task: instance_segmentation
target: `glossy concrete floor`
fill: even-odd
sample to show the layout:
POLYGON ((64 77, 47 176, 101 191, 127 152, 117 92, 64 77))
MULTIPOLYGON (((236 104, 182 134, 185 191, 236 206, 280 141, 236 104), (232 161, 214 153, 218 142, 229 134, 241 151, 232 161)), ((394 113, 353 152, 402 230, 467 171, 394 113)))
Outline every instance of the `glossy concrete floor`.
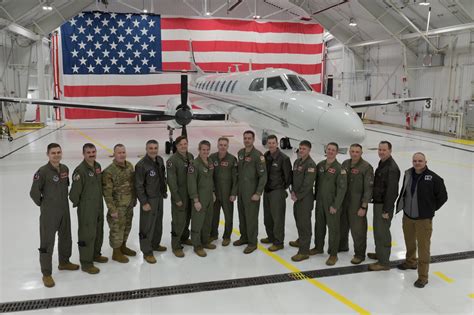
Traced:
MULTIPOLYGON (((0 303, 8 302, 140 289, 249 277, 328 268, 324 263, 327 256, 312 257, 302 263, 293 263, 290 258, 297 251, 287 245, 275 255, 271 255, 263 248, 250 255, 244 255, 240 247, 222 247, 219 239, 217 250, 208 251, 208 258, 200 258, 193 253, 191 247, 185 247, 185 259, 178 259, 169 251, 155 254, 158 261, 155 265, 146 264, 140 254, 124 265, 112 261, 98 266, 102 271, 97 275, 89 275, 82 272, 52 271, 57 285, 51 289, 44 288, 41 279, 37 249, 39 245, 38 221, 39 211, 28 196, 33 174, 46 160, 45 150, 48 143, 57 142, 63 146, 63 162, 72 170, 82 161, 81 148, 84 142, 95 142, 98 148, 98 160, 104 168, 111 162, 110 151, 115 143, 123 143, 127 147, 129 160, 135 164, 144 153, 144 141, 155 137, 161 144, 160 152, 164 155, 164 142, 167 138, 166 125, 160 123, 139 125, 118 123, 113 120, 90 120, 55 123, 41 130, 32 132, 10 143, 0 140, 0 238, 0 303)), ((355 313, 391 314, 408 313, 416 314, 429 313, 474 314, 474 265, 472 259, 431 264, 429 285, 421 290, 413 287, 417 272, 402 272, 396 269, 386 272, 351 274, 273 284, 117 302, 48 309, 36 312, 45 314, 60 313, 88 314, 119 313, 153 314, 180 313, 328 313, 336 314, 355 313)), ((376 149, 379 140, 390 140, 393 145, 393 155, 402 170, 411 167, 411 155, 418 150, 427 154, 429 167, 443 177, 448 188, 449 200, 435 217, 432 241, 432 255, 447 254, 474 250, 473 223, 473 190, 474 147, 452 143, 450 138, 378 125, 367 125, 367 138, 364 143, 364 157, 375 167, 378 161, 376 149)), ((247 125, 231 123, 193 124, 187 129, 190 136, 190 151, 197 155, 197 143, 202 139, 208 139, 214 144, 219 136, 225 135, 231 137, 230 151, 234 153, 242 147, 241 136, 247 125)), ((392 222, 393 249, 391 260, 404 259, 405 250, 400 214, 392 222)), ((286 242, 298 238, 292 212, 292 201, 287 199, 286 242)), ((167 199, 165 205, 163 243, 170 248, 170 205, 167 199)), ((78 263, 77 236, 77 216, 71 207, 73 246, 72 261, 78 263)), ((129 243, 131 247, 138 249, 138 210, 137 206, 129 243)), ((351 266, 352 246, 350 252, 340 254, 336 267, 351 266)), ((369 219, 368 250, 372 252, 374 245, 371 225, 372 215, 370 206, 368 214, 369 219)), ((106 223, 104 230, 103 254, 110 257, 111 250, 108 244, 108 227, 106 223)), ((260 215, 259 238, 265 237, 262 209, 260 215)), ((312 158, 318 161, 324 158, 320 153, 314 153, 312 158)), ((234 215, 235 228, 239 228, 236 211, 234 215)), ((346 159, 348 155, 339 155, 339 161, 346 159)), ((57 260, 56 253, 52 259, 55 268, 57 260)), ((296 154, 287 150, 293 161, 296 154)))

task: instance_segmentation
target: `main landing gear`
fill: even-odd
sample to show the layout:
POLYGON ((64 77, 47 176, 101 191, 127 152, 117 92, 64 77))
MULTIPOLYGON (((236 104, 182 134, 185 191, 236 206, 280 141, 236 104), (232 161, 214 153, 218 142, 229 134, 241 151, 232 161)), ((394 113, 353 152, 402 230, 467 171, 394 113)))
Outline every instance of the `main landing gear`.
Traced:
POLYGON ((292 145, 291 147, 290 139, 288 137, 284 137, 280 139, 280 148, 284 150, 287 149, 293 149, 292 145))

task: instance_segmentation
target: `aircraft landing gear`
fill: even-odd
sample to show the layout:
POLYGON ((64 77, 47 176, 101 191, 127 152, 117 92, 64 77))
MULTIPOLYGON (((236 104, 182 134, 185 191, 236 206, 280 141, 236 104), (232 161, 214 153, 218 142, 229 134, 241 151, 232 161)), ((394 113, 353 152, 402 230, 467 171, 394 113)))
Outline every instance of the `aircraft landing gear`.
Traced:
POLYGON ((267 132, 263 131, 262 134, 262 145, 265 146, 266 146, 268 138, 268 136, 267 132))
POLYGON ((166 141, 165 144, 165 152, 166 154, 170 154, 171 152, 175 153, 176 151, 176 144, 174 140, 173 139, 173 134, 174 128, 172 128, 168 126, 167 128, 169 132, 169 141, 166 141))
POLYGON ((291 146, 290 139, 288 137, 284 137, 280 139, 280 148, 284 150, 287 149, 292 149, 293 147, 291 146))

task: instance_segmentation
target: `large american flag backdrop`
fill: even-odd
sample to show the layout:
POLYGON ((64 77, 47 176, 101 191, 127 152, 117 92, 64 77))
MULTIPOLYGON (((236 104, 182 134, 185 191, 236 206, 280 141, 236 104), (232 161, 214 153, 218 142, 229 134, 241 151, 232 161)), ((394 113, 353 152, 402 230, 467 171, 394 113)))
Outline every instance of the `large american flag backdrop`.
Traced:
MULTIPOLYGON (((205 71, 227 72, 231 64, 240 64, 240 71, 248 70, 250 58, 253 69, 284 68, 303 74, 316 91, 321 91, 322 48, 322 37, 323 29, 319 24, 300 22, 282 22, 213 18, 198 18, 170 17, 148 14, 125 14, 97 12, 83 12, 61 26, 59 31, 52 38, 52 55, 54 74, 55 97, 66 100, 114 104, 143 104, 153 106, 164 106, 169 98, 178 95, 180 90, 178 73, 152 73, 160 70, 171 71, 190 70, 189 55, 189 40, 192 39, 196 62, 205 71)), ((73 109, 66 109, 66 118, 97 118, 130 117, 128 114, 124 114, 73 109)))

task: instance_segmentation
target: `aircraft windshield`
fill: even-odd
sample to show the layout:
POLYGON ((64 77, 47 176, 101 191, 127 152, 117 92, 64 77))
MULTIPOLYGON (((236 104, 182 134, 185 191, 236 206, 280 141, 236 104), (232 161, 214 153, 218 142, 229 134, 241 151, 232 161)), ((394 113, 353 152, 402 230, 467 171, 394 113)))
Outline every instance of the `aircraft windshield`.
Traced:
POLYGON ((306 91, 305 87, 304 85, 296 75, 290 74, 286 74, 285 77, 288 83, 293 91, 306 91))
POLYGON ((298 78, 299 78, 308 91, 313 91, 312 87, 311 86, 303 77, 299 76, 298 78))
POLYGON ((267 80, 267 90, 285 90, 287 89, 283 81, 280 76, 275 76, 277 77, 268 77, 267 80))

